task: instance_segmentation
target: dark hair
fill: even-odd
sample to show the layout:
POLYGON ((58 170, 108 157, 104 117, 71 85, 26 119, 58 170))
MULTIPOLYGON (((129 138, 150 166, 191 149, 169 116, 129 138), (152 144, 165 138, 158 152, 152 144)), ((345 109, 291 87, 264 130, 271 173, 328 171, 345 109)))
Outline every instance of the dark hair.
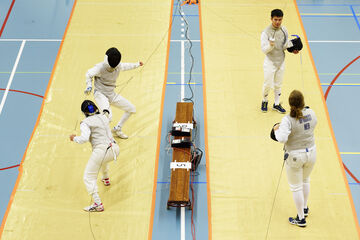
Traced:
POLYGON ((283 11, 279 9, 275 9, 271 11, 271 18, 276 17, 283 17, 283 11))
POLYGON ((303 94, 299 91, 298 90, 294 90, 290 93, 289 100, 289 104, 291 109, 290 112, 290 116, 294 118, 299 119, 303 117, 302 110, 304 107, 305 106, 303 94))

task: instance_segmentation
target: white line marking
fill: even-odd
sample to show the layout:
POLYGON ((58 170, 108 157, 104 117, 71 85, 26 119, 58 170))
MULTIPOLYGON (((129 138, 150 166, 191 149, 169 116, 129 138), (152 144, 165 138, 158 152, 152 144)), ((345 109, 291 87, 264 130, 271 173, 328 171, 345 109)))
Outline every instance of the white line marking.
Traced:
POLYGON ((52 42, 60 42, 63 40, 61 39, 0 39, 0 41, 10 41, 8 42, 13 41, 26 41, 30 42, 34 41, 38 42, 36 41, 52 42))
POLYGON ((181 41, 181 85, 182 83, 181 88, 181 102, 183 102, 185 97, 185 84, 184 86, 185 80, 185 62, 184 58, 185 46, 184 41, 181 41))
MULTIPOLYGON (((181 42, 185 40, 183 40, 179 39, 181 40, 170 40, 170 42, 181 42)), ((191 40, 191 42, 200 42, 200 40, 191 40)))
POLYGON ((185 207, 181 207, 181 240, 185 240, 185 207))
POLYGON ((4 106, 8 93, 12 82, 18 65, 20 58, 21 55, 25 45, 26 40, 23 40, 14 65, 8 82, 7 86, 2 99, 0 106, 0 116, 2 111, 2 110, 4 106))
POLYGON ((311 40, 307 42, 312 43, 360 43, 360 41, 342 41, 338 40, 340 41, 336 40, 333 41, 329 40, 311 40))

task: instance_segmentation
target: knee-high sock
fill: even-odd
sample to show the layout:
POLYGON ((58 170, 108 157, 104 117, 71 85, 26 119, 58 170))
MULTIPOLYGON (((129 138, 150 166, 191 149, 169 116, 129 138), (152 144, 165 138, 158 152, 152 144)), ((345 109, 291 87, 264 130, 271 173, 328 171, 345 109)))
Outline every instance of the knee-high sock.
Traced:
POLYGON ((307 208, 307 204, 310 190, 310 183, 303 183, 303 188, 304 204, 304 208, 307 208))
POLYGON ((131 113, 129 112, 125 112, 122 116, 122 117, 118 123, 117 126, 118 129, 121 129, 124 123, 128 120, 131 115, 131 113))
POLYGON ((304 209, 303 211, 304 204, 304 200, 303 191, 295 191, 297 192, 293 192, 293 197, 298 214, 299 218, 299 219, 303 219, 304 217, 304 209))

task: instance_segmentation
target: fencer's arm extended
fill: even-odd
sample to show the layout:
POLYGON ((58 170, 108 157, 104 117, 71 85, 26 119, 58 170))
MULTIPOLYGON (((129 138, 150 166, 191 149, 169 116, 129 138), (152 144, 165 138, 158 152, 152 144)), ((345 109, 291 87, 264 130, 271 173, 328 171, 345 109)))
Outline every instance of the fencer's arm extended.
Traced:
POLYGON ((131 70, 137 68, 141 66, 140 62, 136 62, 138 63, 120 63, 119 65, 120 71, 124 71, 131 70))
POLYGON ((268 35, 264 32, 262 32, 261 35, 261 50, 262 50, 264 54, 266 54, 273 50, 274 49, 274 45, 271 45, 269 39, 268 35))
POLYGON ((88 125, 84 123, 81 123, 80 125, 81 135, 79 136, 75 136, 73 139, 73 141, 77 143, 82 144, 88 141, 89 141, 89 136, 90 138, 91 131, 88 125))
POLYGON ((275 136, 278 141, 279 142, 283 143, 287 142, 289 136, 291 132, 291 124, 288 118, 289 117, 284 117, 281 122, 278 129, 274 129, 275 131, 275 136))
POLYGON ((86 86, 88 87, 92 87, 92 83, 93 77, 98 76, 101 71, 101 68, 99 64, 96 65, 92 68, 87 71, 86 76, 86 86))

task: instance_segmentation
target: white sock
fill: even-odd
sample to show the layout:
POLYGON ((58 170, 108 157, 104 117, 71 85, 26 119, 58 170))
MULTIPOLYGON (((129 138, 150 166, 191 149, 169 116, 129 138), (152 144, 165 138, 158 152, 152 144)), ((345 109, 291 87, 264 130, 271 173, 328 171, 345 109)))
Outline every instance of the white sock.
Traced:
POLYGON ((128 120, 131 115, 131 113, 129 112, 125 112, 122 116, 122 117, 118 123, 116 127, 118 129, 116 130, 121 130, 122 127, 124 123, 128 120))
POLYGON ((304 218, 304 210, 303 212, 304 200, 303 191, 295 191, 297 192, 293 192, 293 197, 298 214, 300 220, 304 218))
POLYGON ((275 91, 274 102, 275 105, 279 105, 280 103, 280 98, 281 92, 275 91))
POLYGON ((99 205, 101 204, 101 200, 97 192, 95 193, 93 193, 92 196, 93 199, 96 204, 99 205))
POLYGON ((310 190, 310 183, 303 183, 303 188, 304 204, 304 208, 307 208, 307 204, 310 190))

